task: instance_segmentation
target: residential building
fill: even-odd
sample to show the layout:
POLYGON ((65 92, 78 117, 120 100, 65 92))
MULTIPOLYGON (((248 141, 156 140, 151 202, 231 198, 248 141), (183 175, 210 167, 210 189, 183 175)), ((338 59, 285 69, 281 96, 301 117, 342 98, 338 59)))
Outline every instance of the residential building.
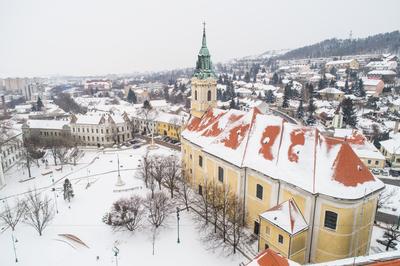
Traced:
POLYGON ((259 239, 259 249, 269 248, 299 263, 314 262, 323 262, 368 253, 369 249, 378 196, 385 186, 381 181, 373 176, 354 151, 347 141, 324 136, 315 128, 293 124, 280 117, 265 113, 256 107, 248 111, 218 109, 215 102, 216 80, 206 43, 205 31, 203 31, 203 39, 192 81, 192 91, 191 118, 181 135, 182 159, 183 171, 193 187, 200 195, 209 182, 225 186, 243 200, 247 214, 245 218, 248 226, 259 239))
POLYGON ((4 173, 8 170, 21 159, 22 155, 22 147, 23 149, 22 140, 22 133, 12 130, 13 134, 11 134, 5 139, 0 143, 0 160, 1 164, 0 171, 0 188, 5 185, 4 173))
POLYGON ((354 151, 357 155, 368 168, 385 168, 385 156, 371 143, 367 139, 360 131, 352 129, 335 129, 334 133, 334 137, 342 140, 348 142, 354 151))
POLYGON ((86 80, 84 83, 84 87, 85 89, 93 92, 94 93, 98 92, 99 91, 107 91, 111 90, 112 86, 112 84, 111 80, 104 79, 100 79, 98 80, 86 80))
POLYGON ((167 136, 175 140, 180 140, 181 130, 185 120, 183 116, 174 114, 171 114, 163 112, 159 112, 156 118, 155 117, 157 131, 156 129, 157 134, 163 136, 167 136))
POLYGON ((132 138, 132 134, 131 121, 126 113, 113 115, 109 114, 95 113, 90 113, 85 115, 72 115, 70 124, 72 137, 78 142, 90 146, 110 146, 123 143, 132 138))
POLYGON ((326 100, 330 100, 341 101, 344 97, 345 93, 342 91, 333 87, 328 87, 318 91, 318 93, 321 97, 321 99, 326 100))
POLYGON ((392 135, 390 139, 379 142, 381 146, 380 149, 382 153, 386 158, 387 161, 391 163, 392 167, 399 168, 400 168, 400 133, 397 133, 392 135))
POLYGON ((382 80, 378 79, 373 79, 363 78, 362 81, 363 81, 364 89, 367 95, 372 95, 370 96, 378 97, 383 91, 384 87, 384 83, 382 80))
POLYGON ((334 67, 337 69, 351 69, 355 70, 359 69, 359 62, 355 59, 347 59, 345 60, 339 60, 327 62, 325 65, 325 68, 329 71, 334 67))
POLYGON ((69 120, 50 120, 28 119, 22 126, 23 138, 25 139, 33 137, 45 140, 52 138, 63 138, 71 134, 71 129, 69 125, 69 120))

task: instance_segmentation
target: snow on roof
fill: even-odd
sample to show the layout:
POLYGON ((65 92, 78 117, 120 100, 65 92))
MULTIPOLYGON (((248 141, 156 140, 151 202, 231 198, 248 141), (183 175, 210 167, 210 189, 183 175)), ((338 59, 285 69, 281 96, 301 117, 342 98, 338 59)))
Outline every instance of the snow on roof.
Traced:
POLYGON ((391 70, 374 70, 369 72, 368 71, 368 75, 396 75, 396 72, 395 72, 391 70))
POLYGON ((333 266, 340 265, 344 266, 359 265, 368 265, 372 266, 377 265, 375 266, 382 265, 400 265, 400 250, 395 250, 397 251, 383 252, 371 255, 355 257, 337 260, 315 264, 309 264, 309 266, 333 266))
POLYGON ((27 124, 32 130, 32 128, 39 129, 56 129, 60 130, 63 129, 64 126, 69 124, 69 120, 35 120, 31 119, 26 122, 26 126, 27 124))
POLYGON ((366 189, 368 193, 384 188, 383 183, 371 174, 347 142, 338 139, 325 137, 316 129, 288 123, 280 117, 262 113, 257 107, 248 112, 233 110, 226 111, 214 108, 210 108, 201 118, 192 117, 182 134, 183 138, 201 147, 204 151, 240 167, 248 167, 275 179, 279 179, 299 187, 312 193, 320 193, 331 196, 347 199, 362 198, 366 189))
POLYGON ((158 112, 158 113, 154 120, 158 122, 163 122, 168 124, 181 125, 184 118, 183 116, 179 115, 162 112, 158 112))
POLYGON ((267 220, 273 224, 279 227, 290 234, 293 235, 307 228, 308 225, 303 216, 301 212, 293 199, 290 199, 282 203, 273 207, 265 212, 261 214, 261 217, 267 220))
POLYGON ((385 158, 382 154, 373 144, 368 141, 362 133, 356 130, 352 129, 335 129, 334 133, 334 137, 342 139, 349 143, 352 148, 359 158, 363 158, 381 160, 385 160, 385 158))
POLYGON ((269 248, 263 251, 254 258, 247 266, 296 266, 301 265, 297 263, 289 260, 284 257, 278 253, 269 248))
POLYGON ((78 124, 88 124, 95 125, 99 124, 101 119, 103 116, 103 114, 101 113, 89 113, 91 114, 81 115, 76 115, 77 120, 76 121, 75 123, 78 124))
POLYGON ((348 59, 346 60, 339 60, 327 62, 326 65, 335 65, 348 64, 352 62, 352 61, 356 59, 348 59))
POLYGON ((380 142, 380 143, 384 148, 387 151, 392 154, 400 155, 400 134, 394 134, 392 138, 387 140, 381 141, 380 142))
POLYGON ((382 82, 383 84, 383 81, 379 79, 374 79, 362 78, 363 84, 366 86, 376 86, 380 83, 382 82))
POLYGON ((333 87, 328 87, 323 89, 322 89, 317 92, 322 93, 337 94, 344 94, 344 92, 340 90, 333 87))

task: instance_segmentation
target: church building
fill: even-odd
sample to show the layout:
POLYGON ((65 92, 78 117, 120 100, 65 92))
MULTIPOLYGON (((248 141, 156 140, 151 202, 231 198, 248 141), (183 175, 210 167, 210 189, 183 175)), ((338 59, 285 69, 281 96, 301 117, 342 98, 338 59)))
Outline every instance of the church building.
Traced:
POLYGON ((203 28, 202 44, 198 56, 195 71, 191 80, 191 116, 181 136, 183 169, 193 187, 198 193, 202 193, 205 183, 213 181, 228 187, 242 199, 247 213, 246 225, 258 238, 259 251, 269 248, 289 259, 301 263, 315 263, 368 254, 376 209, 378 195, 384 187, 383 183, 374 177, 345 140, 323 136, 316 128, 293 124, 281 117, 270 114, 256 107, 247 111, 217 109, 216 88, 217 81, 206 42, 206 32, 203 28))

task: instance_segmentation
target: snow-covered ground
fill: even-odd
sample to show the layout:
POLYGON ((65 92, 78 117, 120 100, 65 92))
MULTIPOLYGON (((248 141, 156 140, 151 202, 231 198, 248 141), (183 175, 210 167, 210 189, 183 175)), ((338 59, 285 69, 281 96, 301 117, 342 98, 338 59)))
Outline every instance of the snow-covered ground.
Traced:
MULTIPOLYGON (((147 192, 142 181, 135 178, 135 170, 138 166, 141 155, 145 153, 146 146, 136 150, 130 149, 119 151, 86 151, 76 166, 66 165, 62 171, 55 171, 51 174, 42 176, 45 166, 32 168, 32 175, 37 178, 22 183, 18 180, 26 179, 27 173, 25 169, 19 169, 15 168, 6 173, 7 186, 0 191, 0 200, 5 198, 11 205, 16 197, 24 197, 23 193, 30 189, 36 189, 48 195, 53 202, 57 202, 58 213, 41 236, 31 227, 22 223, 18 224, 14 235, 18 241, 15 243, 18 260, 18 265, 68 266, 73 265, 115 265, 117 260, 112 249, 116 244, 120 251, 118 258, 118 265, 238 265, 242 262, 247 262, 246 258, 239 254, 227 256, 220 250, 210 251, 200 239, 191 212, 182 211, 180 223, 180 244, 177 243, 177 230, 176 215, 172 214, 167 220, 165 227, 161 229, 155 245, 155 255, 152 255, 152 245, 150 228, 144 220, 144 226, 134 233, 126 231, 115 232, 107 225, 102 222, 103 215, 108 211, 115 200, 135 194, 145 196, 147 192), (63 179, 66 175, 71 181, 75 194, 71 203, 64 202, 61 190, 63 179), (72 234, 81 239, 88 247, 67 244, 59 234, 72 234), (132 189, 124 192, 113 191, 122 187, 115 187, 117 179, 117 155, 119 156, 122 180, 126 183, 121 189, 132 189), (56 183, 56 195, 51 191, 53 178, 56 183), (89 181, 90 186, 86 188, 89 181)), ((10 229, 0 231, 0 265, 14 265, 14 253, 10 229)), ((172 150, 161 147, 151 152, 157 153, 170 154, 172 150)), ((56 169, 53 165, 49 169, 56 169)), ((48 161, 53 162, 49 156, 48 161)))
POLYGON ((385 202, 384 206, 379 209, 380 212, 391 214, 398 216, 400 215, 400 187, 388 184, 385 184, 385 188, 384 193, 387 194, 387 193, 394 194, 385 202))

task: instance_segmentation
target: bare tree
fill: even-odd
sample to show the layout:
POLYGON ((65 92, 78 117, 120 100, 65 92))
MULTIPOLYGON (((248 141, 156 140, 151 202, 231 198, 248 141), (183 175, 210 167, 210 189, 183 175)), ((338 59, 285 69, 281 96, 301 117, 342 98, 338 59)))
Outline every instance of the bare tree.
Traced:
POLYGON ((57 159, 59 159, 61 166, 62 166, 65 161, 65 157, 69 148, 73 147, 74 144, 72 139, 71 136, 63 136, 62 138, 60 137, 56 137, 50 138, 45 140, 43 144, 49 149, 50 149, 54 162, 55 165, 57 165, 57 159))
POLYGON ((14 205, 16 205, 12 208, 11 209, 7 203, 5 203, 5 207, 3 212, 1 213, 0 214, 0 218, 1 222, 11 228, 13 232, 14 231, 16 226, 19 222, 25 213, 26 209, 26 205, 23 201, 17 200, 14 205))
POLYGON ((211 206, 213 223, 214 227, 214 233, 217 233, 218 221, 218 217, 220 213, 222 206, 222 199, 221 194, 223 193, 221 187, 222 186, 217 185, 213 180, 210 184, 209 182, 209 188, 207 189, 210 195, 209 196, 211 206))
POLYGON ((172 210, 172 206, 169 201, 168 197, 161 191, 153 194, 155 195, 148 194, 146 198, 145 205, 147 211, 149 215, 148 219, 152 227, 153 233, 152 238, 153 252, 154 256, 155 243, 157 234, 157 230, 162 226, 166 218, 171 214, 172 210))
POLYGON ((226 242, 227 234, 228 229, 229 231, 228 218, 229 213, 231 206, 232 200, 232 196, 230 191, 230 187, 228 186, 223 185, 221 189, 221 193, 219 193, 220 201, 219 199, 220 205, 220 209, 221 223, 221 230, 223 242, 226 242))
POLYGON ((389 248, 393 242, 399 240, 400 238, 400 231, 398 230, 396 225, 387 225, 384 236, 387 238, 386 249, 387 252, 389 249, 389 248))
POLYGON ((141 160, 138 171, 137 172, 137 176, 138 178, 143 180, 145 184, 146 188, 148 188, 149 184, 149 180, 151 175, 152 159, 152 158, 149 154, 148 150, 142 157, 141 160))
POLYGON ((47 226, 54 216, 53 206, 48 196, 42 198, 41 194, 36 191, 31 191, 26 198, 26 219, 25 223, 31 226, 38 232, 41 237, 43 231, 47 226))
POLYGON ((159 188, 159 190, 161 190, 161 186, 163 182, 165 177, 165 173, 166 161, 164 156, 153 156, 152 159, 151 176, 152 174, 153 179, 157 181, 159 188))
POLYGON ((231 223, 230 229, 228 233, 230 237, 233 248, 233 253, 235 254, 238 246, 241 242, 245 233, 245 229, 246 223, 245 225, 246 218, 246 214, 243 202, 237 195, 230 197, 230 201, 229 216, 228 214, 230 225, 231 223))
POLYGON ((385 190, 381 192, 378 196, 377 205, 377 209, 379 209, 386 205, 387 204, 391 202, 391 200, 395 194, 396 192, 395 188, 390 190, 385 190))
POLYGON ((204 186, 202 186, 202 191, 200 192, 200 196, 197 201, 196 204, 198 206, 200 213, 200 215, 204 218, 206 227, 208 225, 210 218, 211 206, 210 199, 210 195, 209 191, 210 187, 210 183, 206 180, 204 184, 204 186))
POLYGON ((151 107, 142 107, 138 113, 138 117, 142 120, 144 120, 145 124, 146 134, 153 133, 149 126, 151 122, 153 122, 157 115, 157 112, 153 109, 151 107))
MULTIPOLYGON (((381 208, 390 203, 391 203, 391 199, 392 199, 396 192, 395 188, 390 190, 385 190, 381 192, 378 196, 376 208, 376 212, 377 211, 381 208)), ((375 221, 373 222, 376 222, 376 217, 375 215, 375 221)))
POLYGON ((185 206, 187 210, 188 212, 189 210, 189 205, 192 203, 194 198, 192 194, 194 194, 191 192, 193 192, 190 186, 190 181, 188 177, 185 174, 181 174, 179 179, 178 180, 178 187, 179 187, 178 191, 179 195, 179 199, 185 206))
POLYGON ((169 189, 171 198, 175 197, 174 196, 174 191, 178 189, 178 181, 180 177, 181 173, 180 161, 177 156, 173 155, 172 155, 165 158, 165 173, 164 182, 165 186, 169 189))
POLYGON ((127 199, 123 198, 113 203, 111 210, 106 216, 105 222, 110 225, 115 229, 118 229, 124 227, 130 231, 134 231, 140 226, 142 219, 144 215, 144 210, 143 201, 141 197, 134 195, 127 199))

